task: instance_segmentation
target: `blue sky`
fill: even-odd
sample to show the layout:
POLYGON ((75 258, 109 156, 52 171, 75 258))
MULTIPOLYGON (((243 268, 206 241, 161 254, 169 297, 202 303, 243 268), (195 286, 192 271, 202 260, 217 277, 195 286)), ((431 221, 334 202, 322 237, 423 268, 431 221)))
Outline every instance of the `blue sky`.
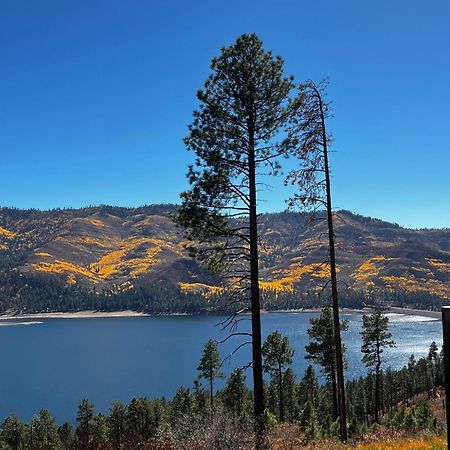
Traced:
MULTIPOLYGON (((329 124, 336 139, 332 158, 334 206, 413 227, 450 227, 450 190, 449 186, 450 150, 450 4, 448 0, 416 1, 317 0, 313 2, 252 0, 202 1, 162 0, 125 2, 112 0, 47 1, 0 1, 0 142, 1 156, 0 205, 42 208, 104 204, 131 206, 147 203, 178 202, 179 192, 186 188, 186 167, 192 159, 182 142, 196 104, 195 93, 208 75, 210 59, 243 32, 257 32, 267 48, 284 57, 287 71, 299 80, 330 77, 329 98, 333 101, 335 118, 329 124)), ((286 192, 276 182, 272 190, 264 194, 264 211, 284 210, 286 192)))

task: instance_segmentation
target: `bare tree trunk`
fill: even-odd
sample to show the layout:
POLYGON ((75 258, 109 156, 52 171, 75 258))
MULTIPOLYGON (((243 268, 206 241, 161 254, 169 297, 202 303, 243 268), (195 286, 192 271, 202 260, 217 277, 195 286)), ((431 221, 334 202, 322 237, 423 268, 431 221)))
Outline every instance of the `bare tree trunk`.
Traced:
POLYGON ((378 363, 376 367, 375 382, 375 390, 374 421, 379 424, 379 419, 380 399, 380 368, 378 363))
POLYGON ((337 390, 336 375, 335 370, 333 370, 331 384, 332 382, 332 391, 333 411, 333 422, 337 419, 339 414, 338 409, 338 395, 337 390))
POLYGON ((258 251, 257 211, 256 202, 256 172, 255 163, 254 140, 253 119, 251 116, 249 127, 249 204, 250 262, 251 311, 252 319, 252 362, 254 393, 254 412, 255 416, 256 450, 262 449, 264 436, 264 410, 262 356, 261 351, 261 332, 260 309, 259 284, 258 251))
POLYGON ((340 429, 341 441, 346 442, 347 440, 346 406, 345 397, 345 390, 344 373, 340 327, 339 308, 337 282, 335 251, 334 232, 332 212, 332 208, 330 178, 328 158, 328 154, 327 139, 322 99, 320 93, 318 93, 322 126, 323 149, 324 157, 324 166, 326 181, 326 200, 328 228, 330 265, 331 278, 332 302, 335 342, 336 368, 338 394, 340 429))
POLYGON ((281 366, 280 364, 278 369, 279 377, 279 409, 280 421, 284 423, 284 408, 283 395, 282 376, 282 371, 281 366))
POLYGON ((211 411, 213 411, 214 407, 213 387, 213 377, 210 377, 210 397, 211 411))

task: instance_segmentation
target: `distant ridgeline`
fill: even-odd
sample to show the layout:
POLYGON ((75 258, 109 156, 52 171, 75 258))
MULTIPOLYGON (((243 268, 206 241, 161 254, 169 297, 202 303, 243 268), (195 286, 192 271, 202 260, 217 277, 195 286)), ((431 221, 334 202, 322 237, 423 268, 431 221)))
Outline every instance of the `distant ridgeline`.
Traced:
MULTIPOLYGON (((192 313, 225 312, 227 307, 218 275, 206 272, 186 254, 183 232, 172 223, 169 215, 177 210, 175 205, 152 205, 136 208, 106 206, 45 211, 0 208, 0 310, 33 311, 93 309, 111 310, 132 309, 155 313, 188 312, 192 313)), ((450 229, 434 230, 411 230, 386 222, 340 211, 336 216, 337 256, 343 306, 359 307, 376 302, 429 309, 436 308, 450 298, 450 229)), ((269 310, 319 306, 327 302, 327 292, 320 294, 329 276, 327 263, 326 222, 319 220, 311 221, 309 214, 284 212, 261 215, 259 223, 262 238, 260 246, 261 288, 264 308, 269 310)))

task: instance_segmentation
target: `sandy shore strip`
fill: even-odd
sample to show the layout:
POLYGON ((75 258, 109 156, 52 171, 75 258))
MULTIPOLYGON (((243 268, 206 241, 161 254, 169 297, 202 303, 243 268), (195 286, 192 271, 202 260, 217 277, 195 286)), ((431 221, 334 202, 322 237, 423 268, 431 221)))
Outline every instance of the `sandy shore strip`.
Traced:
POLYGON ((439 311, 433 311, 413 309, 408 308, 394 307, 390 307, 387 311, 387 312, 396 314, 413 315, 442 320, 442 313, 439 311))
POLYGON ((98 311, 88 311, 66 312, 53 312, 45 313, 23 314, 10 314, 0 315, 0 320, 29 319, 61 319, 94 318, 135 317, 145 317, 150 315, 144 313, 128 310, 124 311, 114 311, 110 312, 98 311))
POLYGON ((3 321, 5 322, 0 322, 0 327, 15 326, 25 326, 42 324, 44 322, 40 321, 33 321, 19 322, 15 321, 13 322, 3 321))
MULTIPOLYGON (((274 313, 320 313, 322 310, 322 308, 306 308, 304 309, 294 309, 272 310, 261 310, 261 313, 266 313, 270 314, 274 313)), ((373 312, 374 310, 370 308, 357 309, 347 308, 339 308, 340 313, 354 313, 369 314, 373 312)))
MULTIPOLYGON (((65 312, 52 312, 25 314, 6 314, 0 315, 0 327, 7 324, 1 321, 5 321, 29 319, 33 320, 38 319, 50 319, 105 318, 138 317, 155 317, 154 315, 130 310, 105 312, 106 311, 99 311, 85 310, 87 311, 65 312)), ((414 315, 441 320, 441 312, 395 307, 391 307, 384 312, 407 315, 414 315)), ((291 313, 321 313, 321 308, 307 308, 303 309, 271 310, 272 311, 261 310, 261 314, 291 313)), ((369 314, 375 311, 371 308, 356 309, 346 308, 342 308, 340 313, 352 313, 369 314)), ((191 314, 183 313, 167 314, 173 316, 186 316, 191 314)), ((13 324, 33 324, 42 322, 25 322, 21 323, 15 322, 13 324)))

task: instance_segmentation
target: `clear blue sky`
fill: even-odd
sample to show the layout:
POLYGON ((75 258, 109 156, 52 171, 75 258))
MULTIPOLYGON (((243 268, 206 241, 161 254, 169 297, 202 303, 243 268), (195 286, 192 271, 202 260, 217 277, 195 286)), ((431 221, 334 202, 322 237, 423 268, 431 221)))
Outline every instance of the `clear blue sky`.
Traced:
MULTIPOLYGON (((192 157, 181 143, 196 104, 195 93, 209 73, 210 59, 243 32, 257 32, 268 48, 285 58, 287 71, 300 79, 331 77, 329 96, 333 101, 335 117, 330 124, 334 134, 333 183, 335 206, 413 227, 450 227, 450 3, 446 0, 313 1, 233 0, 222 1, 150 0, 145 1, 91 0, 63 1, 0 1, 0 143, 1 155, 0 204, 6 206, 46 208, 107 203, 130 206, 147 203, 178 202, 179 192, 186 188, 185 170, 192 157)), ((264 209, 270 211, 284 210, 284 192, 278 185, 265 195, 264 209)))

